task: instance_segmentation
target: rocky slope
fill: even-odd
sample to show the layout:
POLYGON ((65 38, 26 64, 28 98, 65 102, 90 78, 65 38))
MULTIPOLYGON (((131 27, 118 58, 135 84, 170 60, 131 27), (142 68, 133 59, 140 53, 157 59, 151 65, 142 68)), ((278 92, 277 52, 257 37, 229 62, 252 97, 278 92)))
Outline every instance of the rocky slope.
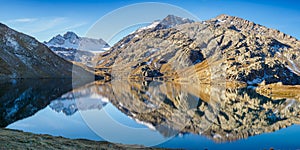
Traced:
POLYGON ((110 47, 104 40, 100 39, 94 39, 82 37, 80 37, 73 32, 68 32, 63 35, 64 36, 58 35, 56 36, 47 42, 44 42, 52 51, 58 55, 66 60, 79 62, 89 66, 93 66, 92 61, 92 60, 95 55, 95 53, 100 53, 105 51, 109 49, 110 47))
POLYGON ((103 69, 110 74, 113 78, 150 78, 161 77, 166 79, 179 80, 191 80, 203 83, 213 81, 237 81, 246 83, 250 85, 255 85, 265 80, 267 84, 281 82, 284 84, 300 84, 300 49, 299 51, 300 42, 296 39, 277 30, 267 28, 261 25, 236 17, 221 15, 213 19, 201 22, 185 22, 169 26, 164 26, 158 25, 151 28, 144 28, 133 33, 124 38, 116 44, 108 51, 102 54, 98 58, 97 66, 100 75, 103 69))
POLYGON ((0 24, 0 68, 1 66, 0 75, 0 79, 15 78, 61 78, 80 77, 89 77, 94 76, 90 72, 61 58, 55 54, 43 44, 38 42, 37 40, 29 36, 11 29, 5 25, 0 24))

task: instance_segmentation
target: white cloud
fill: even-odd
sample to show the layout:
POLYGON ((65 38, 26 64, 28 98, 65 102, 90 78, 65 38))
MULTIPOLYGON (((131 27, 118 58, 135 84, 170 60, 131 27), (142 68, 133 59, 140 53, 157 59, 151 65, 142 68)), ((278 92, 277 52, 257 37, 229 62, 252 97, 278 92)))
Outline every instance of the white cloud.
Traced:
POLYGON ((77 33, 80 32, 78 29, 80 30, 80 28, 88 25, 89 24, 85 21, 72 20, 71 18, 61 17, 44 17, 42 18, 22 18, 11 20, 6 21, 7 25, 12 28, 16 30, 32 36, 36 38, 41 41, 44 41, 48 39, 56 34, 59 34, 68 31, 73 31, 77 33))
POLYGON ((21 18, 17 19, 10 20, 7 22, 14 23, 26 23, 33 22, 39 20, 36 18, 21 18))
POLYGON ((66 28, 61 29, 61 31, 69 31, 67 30, 75 29, 79 27, 83 26, 87 24, 86 22, 82 22, 80 23, 79 23, 65 27, 66 28))
POLYGON ((30 34, 43 32, 51 29, 55 29, 62 28, 63 25, 68 23, 68 21, 66 18, 62 17, 54 17, 48 18, 48 17, 46 18, 22 18, 10 20, 7 21, 8 25, 24 32, 30 33, 30 34))
POLYGON ((52 29, 61 25, 64 23, 66 23, 67 19, 62 17, 56 17, 58 18, 47 19, 43 19, 37 22, 32 26, 35 28, 31 28, 28 30, 32 33, 37 33, 42 32, 47 30, 52 29))

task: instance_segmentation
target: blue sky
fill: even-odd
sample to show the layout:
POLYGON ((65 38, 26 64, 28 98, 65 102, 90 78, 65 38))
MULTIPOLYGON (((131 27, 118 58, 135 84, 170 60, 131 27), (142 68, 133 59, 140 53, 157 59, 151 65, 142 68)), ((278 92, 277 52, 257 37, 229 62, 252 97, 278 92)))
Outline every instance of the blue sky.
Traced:
MULTIPOLYGON (((220 14, 226 14, 241 17, 250 20, 268 27, 278 29, 299 39, 300 37, 300 31, 298 28, 300 25, 300 1, 296 0, 214 0, 197 0, 183 1, 179 0, 175 1, 167 0, 142 1, 134 0, 122 1, 112 0, 108 1, 92 0, 25 0, 2 0, 0 7, 0 22, 5 24, 12 28, 30 35, 41 41, 49 40, 53 36, 64 33, 67 31, 74 31, 79 35, 84 36, 92 25, 103 16, 121 7, 132 4, 146 2, 158 2, 171 4, 183 8, 203 20, 209 19, 220 14)), ((155 12, 159 12, 161 10, 152 10, 155 12)))

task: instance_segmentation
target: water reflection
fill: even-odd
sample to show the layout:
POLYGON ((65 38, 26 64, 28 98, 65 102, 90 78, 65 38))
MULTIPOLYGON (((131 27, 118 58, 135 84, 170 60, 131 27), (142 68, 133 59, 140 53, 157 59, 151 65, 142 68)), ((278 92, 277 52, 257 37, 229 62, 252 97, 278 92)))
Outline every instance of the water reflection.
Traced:
POLYGON ((75 89, 69 92, 64 94, 60 97, 52 101, 49 105, 49 107, 57 112, 62 112, 66 115, 68 116, 72 115, 78 111, 79 110, 83 111, 88 110, 97 109, 99 110, 106 105, 109 101, 108 99, 99 95, 97 91, 98 91, 97 87, 93 84, 88 84, 86 85, 81 87, 77 89, 75 89))
POLYGON ((34 79, 25 79, 23 80, 14 80, 2 82, 0 84, 0 110, 1 114, 0 119, 0 126, 5 127, 10 124, 16 121, 30 116, 34 114, 41 109, 45 107, 53 100, 60 97, 63 94, 67 92, 72 90, 72 79, 63 79, 59 80, 55 79, 42 79, 38 80, 34 79))
POLYGON ((140 121, 146 122, 152 126, 163 135, 168 137, 178 133, 191 133, 203 135, 217 142, 221 142, 232 141, 245 138, 263 133, 273 132, 282 128, 288 127, 293 124, 299 124, 299 106, 299 102, 295 99, 282 99, 274 100, 258 94, 253 88, 225 88, 219 85, 200 85, 157 82, 147 82, 139 83, 135 82, 113 81, 115 82, 97 85, 102 90, 98 93, 109 99, 111 103, 128 116, 140 121))
MULTIPOLYGON (((296 124, 300 124, 299 120, 300 106, 298 101, 290 97, 287 99, 283 98, 274 100, 256 93, 253 88, 232 88, 221 85, 182 83, 151 81, 138 82, 117 80, 106 83, 96 82, 91 83, 72 90, 71 81, 67 80, 44 80, 39 82, 35 82, 31 80, 21 80, 23 81, 2 83, 0 96, 1 126, 4 127, 18 120, 31 116, 48 105, 52 109, 56 112, 63 112, 64 115, 71 116, 80 111, 85 121, 89 121, 84 114, 94 114, 92 118, 93 122, 98 122, 103 125, 91 126, 92 122, 87 122, 92 130, 96 131, 105 124, 104 117, 95 115, 101 111, 105 111, 113 119, 121 125, 137 128, 148 128, 144 131, 148 133, 155 131, 155 136, 164 139, 182 134, 184 135, 189 133, 206 137, 216 142, 224 142, 233 141, 264 133, 269 133, 296 124), (128 117, 133 119, 135 123, 128 121, 128 117), (114 113, 120 116, 114 117, 114 113), (142 127, 137 125, 142 123, 142 127), (156 135, 158 132, 160 136, 156 135)), ((118 143, 126 143, 125 139, 128 141, 130 137, 124 135, 124 139, 120 138, 118 143)), ((152 139, 144 139, 141 143, 135 144, 148 144, 142 143, 152 139)), ((137 139, 131 139, 129 143, 134 143, 137 139)), ((112 133, 114 129, 111 129, 108 134, 112 133)), ((116 134, 117 137, 121 137, 121 134, 116 134)), ((105 125, 109 127, 113 126, 105 125)))

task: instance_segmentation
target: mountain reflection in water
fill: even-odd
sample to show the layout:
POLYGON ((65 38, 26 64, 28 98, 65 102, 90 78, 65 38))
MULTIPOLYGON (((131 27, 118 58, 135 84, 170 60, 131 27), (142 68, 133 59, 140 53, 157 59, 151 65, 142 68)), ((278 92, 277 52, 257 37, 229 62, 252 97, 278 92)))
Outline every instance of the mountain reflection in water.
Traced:
POLYGON ((299 124, 299 102, 294 98, 274 100, 256 93, 253 87, 245 88, 230 88, 225 85, 195 84, 149 81, 138 82, 128 81, 113 81, 106 83, 96 82, 90 83, 72 90, 72 81, 68 80, 42 80, 38 81, 28 80, 21 81, 1 83, 0 102, 1 117, 0 119, 2 128, 17 121, 31 116, 40 110, 48 106, 56 112, 62 112, 66 115, 70 116, 74 114, 78 111, 100 110, 106 107, 108 104, 113 106, 127 116, 139 123, 142 123, 153 130, 157 131, 164 137, 173 137, 179 134, 184 135, 189 133, 203 136, 217 142, 226 142, 233 141, 264 133, 268 133, 285 128, 294 124, 299 124))
POLYGON ((63 79, 59 80, 55 79, 42 79, 38 80, 34 79, 24 79, 22 80, 15 80, 0 82, 0 110, 1 114, 0 119, 0 126, 5 127, 10 124, 16 121, 30 116, 34 114, 48 105, 53 100, 59 98, 63 94, 71 90, 72 90, 72 79, 63 79))

